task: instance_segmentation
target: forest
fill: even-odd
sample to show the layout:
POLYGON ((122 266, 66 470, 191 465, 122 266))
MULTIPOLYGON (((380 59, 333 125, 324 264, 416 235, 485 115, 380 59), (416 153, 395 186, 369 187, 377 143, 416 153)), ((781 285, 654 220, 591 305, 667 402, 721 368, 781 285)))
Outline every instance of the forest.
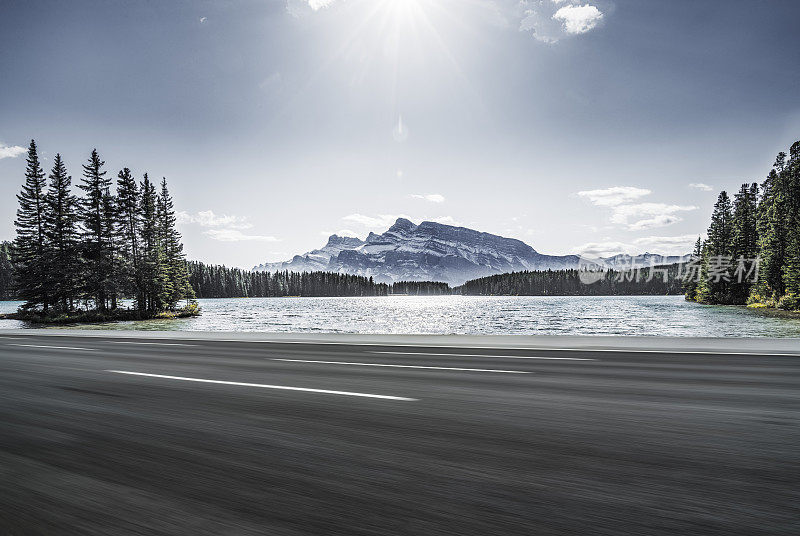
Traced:
POLYGON ((391 284, 391 294, 400 295, 426 296, 445 295, 451 294, 452 290, 448 284, 443 282, 427 281, 402 281, 391 284))
POLYGON ((14 297, 24 302, 17 317, 48 322, 191 315, 198 314, 193 292, 188 283, 188 274, 180 235, 177 231, 173 201, 164 178, 158 186, 145 175, 138 184, 127 167, 118 172, 115 189, 97 151, 93 150, 82 170, 82 178, 77 187, 84 195, 76 196, 72 189, 72 180, 60 154, 56 154, 48 176, 42 168, 36 144, 32 139, 28 150, 24 183, 17 197, 19 204, 15 219, 16 237, 11 244, 5 244, 0 255, 5 293, 9 293, 9 265, 12 272, 14 297), (132 306, 123 306, 123 299, 132 299, 132 306))
POLYGON ((706 239, 696 243, 694 254, 698 261, 700 276, 686 283, 685 294, 687 300, 711 304, 730 304, 800 310, 800 140, 791 146, 788 156, 784 151, 779 153, 773 166, 762 183, 743 184, 732 200, 726 191, 722 191, 716 201, 706 239))
POLYGON ((522 271, 495 275, 471 280, 454 289, 455 293, 466 295, 541 296, 599 296, 622 295, 679 295, 683 293, 682 284, 682 273, 683 265, 675 265, 650 267, 629 271, 582 272, 577 270, 522 271))
POLYGON ((216 265, 210 265, 191 260, 188 264, 190 285, 198 298, 278 297, 291 296, 314 297, 384 296, 393 294, 416 295, 450 295, 452 290, 447 283, 427 281, 403 281, 392 284, 377 283, 370 277, 321 271, 309 272, 295 272, 281 271, 273 273, 245 270, 216 265))
POLYGON ((274 273, 250 271, 192 261, 188 263, 190 285, 198 298, 278 297, 289 296, 319 297, 326 296, 380 296, 389 294, 389 285, 376 283, 370 278, 360 276, 327 272, 278 272, 274 273))

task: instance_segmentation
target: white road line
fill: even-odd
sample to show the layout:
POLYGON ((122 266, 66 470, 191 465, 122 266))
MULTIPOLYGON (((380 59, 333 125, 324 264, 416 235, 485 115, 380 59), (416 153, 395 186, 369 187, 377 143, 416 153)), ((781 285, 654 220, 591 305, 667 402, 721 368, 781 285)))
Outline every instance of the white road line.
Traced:
POLYGON ((368 353, 379 354, 406 355, 433 356, 468 357, 510 358, 513 359, 529 359, 552 360, 586 361, 593 361, 596 359, 590 358, 553 357, 537 356, 523 356, 501 355, 471 354, 441 353, 415 352, 387 351, 371 351, 368 353))
POLYGON ((10 343, 9 346, 26 347, 36 348, 57 349, 74 350, 89 351, 93 351, 97 349, 92 348, 72 347, 58 346, 38 345, 26 344, 14 343, 10 343))
POLYGON ((289 359, 281 358, 272 358, 273 361, 278 361, 304 363, 329 364, 340 365, 384 367, 439 370, 462 371, 497 373, 522 374, 532 374, 532 372, 511 370, 485 369, 426 366, 398 365, 394 364, 383 364, 356 362, 326 361, 316 360, 289 359))
POLYGON ((171 346, 176 346, 193 347, 198 346, 194 344, 172 343, 150 342, 121 341, 101 341, 115 344, 120 344, 143 345, 171 346))
POLYGON ((239 386, 294 391, 339 395, 381 399, 401 401, 418 401, 418 399, 396 396, 365 393, 343 391, 320 389, 285 386, 239 382, 216 380, 185 377, 116 370, 106 370, 106 372, 121 374, 185 381, 239 386))

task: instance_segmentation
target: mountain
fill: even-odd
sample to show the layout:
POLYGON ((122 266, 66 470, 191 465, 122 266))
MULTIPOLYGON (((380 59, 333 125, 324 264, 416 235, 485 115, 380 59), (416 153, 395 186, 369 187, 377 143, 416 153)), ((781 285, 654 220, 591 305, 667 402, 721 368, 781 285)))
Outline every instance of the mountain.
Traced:
POLYGON ((689 259, 690 255, 676 256, 666 256, 647 252, 634 256, 627 254, 619 254, 609 257, 598 258, 598 262, 602 261, 602 264, 611 269, 619 269, 624 270, 633 267, 643 267, 673 264, 681 262, 685 262, 689 259))
POLYGON ((254 267, 256 271, 276 271, 280 270, 301 271, 323 270, 374 277, 379 282, 435 280, 457 285, 478 277, 514 271, 576 268, 579 264, 580 258, 574 255, 554 256, 541 254, 522 241, 464 228, 426 221, 416 225, 407 219, 399 218, 384 234, 370 233, 366 240, 332 235, 324 247, 295 257, 288 261, 276 263, 267 263, 254 267))
POLYGON ((689 256, 666 256, 650 253, 634 256, 624 254, 589 260, 575 255, 557 256, 541 254, 522 241, 464 228, 426 221, 416 225, 407 219, 399 218, 384 234, 370 233, 366 240, 332 235, 324 247, 294 257, 289 261, 263 264, 254 267, 254 271, 329 271, 374 277, 377 282, 416 281, 441 281, 456 286, 468 280, 500 273, 529 270, 558 270, 591 267, 618 269, 675 263, 684 260, 689 256))

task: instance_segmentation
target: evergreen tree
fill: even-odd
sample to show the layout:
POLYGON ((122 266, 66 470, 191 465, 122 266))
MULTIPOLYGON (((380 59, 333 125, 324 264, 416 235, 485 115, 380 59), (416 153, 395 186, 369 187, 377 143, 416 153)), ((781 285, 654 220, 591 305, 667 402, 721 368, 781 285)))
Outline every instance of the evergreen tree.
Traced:
MULTIPOLYGON (((696 301, 699 282, 695 273, 686 273, 683 285, 686 300, 691 301, 696 301)), ((700 236, 698 236, 694 249, 692 253, 691 263, 701 263, 703 250, 703 242, 700 236)))
POLYGON ((730 301, 735 304, 745 304, 750 293, 751 285, 749 273, 758 252, 757 221, 758 188, 757 184, 743 184, 735 197, 733 212, 731 254, 735 269, 732 274, 730 301))
POLYGON ((141 195, 141 207, 140 212, 142 220, 141 231, 141 246, 142 250, 141 267, 146 311, 151 314, 164 310, 167 305, 168 296, 167 289, 167 273, 165 259, 159 235, 159 226, 157 210, 158 201, 155 188, 146 173, 140 189, 141 195))
POLYGON ((16 298, 16 293, 13 282, 14 276, 14 268, 12 260, 11 245, 9 242, 2 242, 0 245, 0 299, 4 300, 8 300, 16 298))
POLYGON ((800 297, 800 141, 794 143, 790 149, 789 158, 781 173, 784 180, 787 230, 785 256, 782 272, 782 279, 786 294, 791 297, 792 304, 786 308, 798 308, 800 297))
POLYGON ((731 264, 733 229, 732 221, 733 217, 731 201, 726 191, 722 191, 715 204, 707 239, 703 251, 703 267, 700 284, 698 290, 698 301, 706 303, 731 303, 731 281, 733 274, 733 268, 731 264))
POLYGON ((44 311, 48 312, 51 301, 47 276, 48 244, 46 233, 46 215, 47 211, 45 174, 40 164, 35 141, 31 140, 28 152, 24 186, 17 196, 19 203, 15 222, 16 236, 13 249, 14 261, 17 266, 16 279, 17 295, 26 302, 23 307, 30 310, 41 305, 44 311))
POLYGON ((188 273, 180 235, 176 228, 176 218, 174 208, 174 204, 168 189, 166 179, 162 178, 161 188, 157 203, 158 225, 158 233, 163 252, 167 279, 167 283, 165 288, 168 306, 172 308, 182 299, 193 299, 194 295, 188 281, 188 273))
POLYGON ((79 294, 80 282, 79 278, 80 268, 78 258, 77 199, 71 192, 71 177, 67 175, 67 171, 60 154, 56 154, 51 172, 49 176, 50 182, 46 197, 48 208, 45 220, 47 237, 50 244, 50 254, 47 260, 48 283, 51 289, 53 305, 62 311, 72 310, 74 300, 79 294))
POLYGON ((758 287, 759 294, 766 299, 778 300, 785 292, 783 277, 787 231, 786 197, 783 173, 778 171, 783 169, 784 165, 783 158, 786 154, 780 153, 774 168, 770 173, 762 186, 763 192, 759 208, 759 246, 761 258, 761 266, 758 287))
POLYGON ((105 165, 94 148, 87 164, 83 166, 83 181, 79 186, 86 194, 81 204, 79 214, 83 229, 82 245, 83 253, 86 263, 84 286, 86 296, 94 300, 96 309, 103 311, 107 309, 110 296, 111 280, 113 271, 114 257, 112 237, 110 236, 108 222, 113 217, 108 214, 112 205, 109 201, 111 180, 106 177, 106 171, 101 168, 105 165))
POLYGON ((140 213, 140 193, 136 182, 128 168, 125 168, 118 173, 117 188, 117 218, 116 227, 117 247, 120 259, 118 274, 118 287, 124 295, 135 298, 137 310, 146 310, 146 299, 143 293, 143 285, 140 267, 140 236, 142 219, 140 213))

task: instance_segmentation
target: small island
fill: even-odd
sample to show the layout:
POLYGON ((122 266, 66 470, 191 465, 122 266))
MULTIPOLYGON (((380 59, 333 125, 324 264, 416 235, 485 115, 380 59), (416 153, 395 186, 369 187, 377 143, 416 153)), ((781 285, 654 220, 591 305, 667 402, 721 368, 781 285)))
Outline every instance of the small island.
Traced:
MULTIPOLYGON (((60 154, 55 155, 50 173, 46 176, 41 164, 36 143, 32 140, 28 149, 25 180, 18 198, 19 204, 15 221, 17 235, 13 243, 3 248, 4 263, 11 264, 13 271, 13 296, 24 302, 17 312, 4 316, 36 323, 66 323, 187 317, 201 314, 188 278, 188 271, 180 235, 176 229, 176 218, 173 201, 164 178, 158 189, 145 172, 142 182, 137 183, 128 167, 118 172, 115 192, 97 150, 93 150, 82 171, 82 181, 77 185, 84 195, 77 197, 72 190, 72 181, 60 154)), ((6 294, 11 282, 3 281, 6 294)))

